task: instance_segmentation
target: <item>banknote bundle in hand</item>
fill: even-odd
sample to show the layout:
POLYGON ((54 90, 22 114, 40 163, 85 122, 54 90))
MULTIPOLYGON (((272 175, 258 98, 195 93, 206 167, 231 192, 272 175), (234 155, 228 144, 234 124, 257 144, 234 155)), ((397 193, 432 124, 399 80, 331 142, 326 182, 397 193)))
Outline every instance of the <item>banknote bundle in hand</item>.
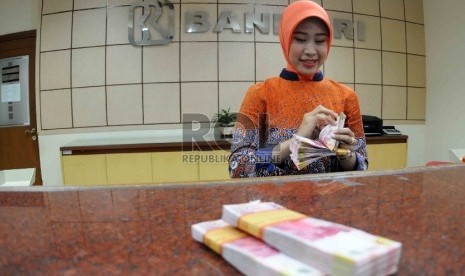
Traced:
POLYGON ((320 132, 317 140, 306 138, 295 134, 294 137, 291 141, 290 147, 291 153, 290 157, 299 170, 304 168, 318 159, 323 157, 339 155, 348 155, 350 152, 346 149, 338 149, 338 141, 332 138, 333 133, 337 130, 344 127, 346 116, 344 113, 340 113, 337 118, 336 125, 327 124, 320 132))

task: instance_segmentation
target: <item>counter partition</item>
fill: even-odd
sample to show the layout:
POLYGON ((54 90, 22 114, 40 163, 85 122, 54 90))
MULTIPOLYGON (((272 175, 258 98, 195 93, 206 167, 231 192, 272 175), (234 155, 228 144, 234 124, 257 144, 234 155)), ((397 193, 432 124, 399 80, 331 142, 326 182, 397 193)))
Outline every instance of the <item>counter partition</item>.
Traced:
POLYGON ((361 229, 371 233, 402 242, 402 253, 398 275, 464 275, 465 268, 465 164, 451 164, 442 166, 377 172, 359 172, 234 180, 219 182, 198 182, 194 184, 139 185, 95 187, 19 187, 0 188, 0 270, 2 275, 67 275, 123 274, 129 275, 239 275, 238 271, 209 249, 191 238, 190 228, 193 223, 220 218, 223 204, 241 203, 253 200, 272 201, 307 215, 332 221, 361 229))
MULTIPOLYGON (((208 181, 213 180, 218 181, 230 179, 228 170, 231 141, 225 140, 204 140, 200 141, 178 140, 167 142, 160 141, 153 138, 132 139, 77 140, 61 147, 61 160, 62 183, 66 186, 85 186, 141 184, 149 183, 160 184, 182 182, 208 181)), ((367 136, 367 148, 369 159, 369 170, 401 169, 406 167, 407 159, 407 136, 400 135, 367 136)))

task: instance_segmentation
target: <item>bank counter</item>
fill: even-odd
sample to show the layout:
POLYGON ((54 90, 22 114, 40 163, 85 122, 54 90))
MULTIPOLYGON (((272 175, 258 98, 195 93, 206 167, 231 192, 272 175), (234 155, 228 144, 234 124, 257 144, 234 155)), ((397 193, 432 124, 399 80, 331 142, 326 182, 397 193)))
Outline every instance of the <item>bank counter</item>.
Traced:
POLYGON ((402 242, 402 253, 398 275, 465 275, 465 164, 451 164, 441 166, 370 172, 357 172, 210 182, 198 182, 194 184, 140 185, 88 187, 14 187, 0 188, 0 270, 2 275, 237 275, 240 273, 205 246, 194 241, 189 233, 191 225, 198 222, 220 218, 222 205, 247 202, 253 200, 272 201, 307 215, 347 225, 402 242))
MULTIPOLYGON (((226 140, 184 141, 168 142, 156 137, 149 138, 123 139, 77 140, 60 147, 62 179, 63 185, 70 186, 121 185, 153 183, 157 184, 218 180, 226 180, 230 178, 228 170, 228 163, 230 152, 230 142, 226 140)), ((408 136, 402 135, 384 135, 366 137, 369 162, 369 170, 401 169, 406 167, 407 161, 407 144, 408 136)))

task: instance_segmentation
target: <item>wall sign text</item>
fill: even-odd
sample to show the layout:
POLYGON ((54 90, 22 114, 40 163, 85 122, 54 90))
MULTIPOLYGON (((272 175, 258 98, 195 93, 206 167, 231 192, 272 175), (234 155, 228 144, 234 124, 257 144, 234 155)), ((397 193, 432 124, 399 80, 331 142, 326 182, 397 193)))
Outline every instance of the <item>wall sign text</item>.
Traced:
MULTIPOLYGON (((166 0, 139 0, 132 5, 129 12, 128 25, 128 38, 130 43, 135 46, 154 45, 163 45, 171 42, 174 35, 174 18, 175 12, 173 4, 166 0)), ((256 14, 249 12, 244 13, 244 29, 242 29, 237 14, 232 11, 222 11, 217 20, 213 21, 207 11, 186 11, 184 14, 184 32, 192 34, 210 32, 220 33, 226 30, 230 30, 234 33, 243 33, 250 34, 257 30, 265 35, 271 32, 276 36, 279 31, 279 26, 281 18, 281 14, 260 13, 256 14)), ((332 19, 333 31, 333 37, 340 40, 343 36, 347 39, 353 40, 356 32, 357 41, 365 41, 365 26, 363 22, 359 21, 356 22, 356 30, 355 30, 353 21, 345 19, 332 19)))

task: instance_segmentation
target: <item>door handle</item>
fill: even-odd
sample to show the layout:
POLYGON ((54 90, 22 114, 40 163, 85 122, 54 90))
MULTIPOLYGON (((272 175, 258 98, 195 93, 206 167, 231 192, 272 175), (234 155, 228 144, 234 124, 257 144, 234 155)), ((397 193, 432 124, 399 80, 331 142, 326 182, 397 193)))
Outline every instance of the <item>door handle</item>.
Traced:
POLYGON ((32 130, 26 130, 25 133, 30 134, 32 135, 36 133, 36 129, 34 128, 30 129, 32 130))

